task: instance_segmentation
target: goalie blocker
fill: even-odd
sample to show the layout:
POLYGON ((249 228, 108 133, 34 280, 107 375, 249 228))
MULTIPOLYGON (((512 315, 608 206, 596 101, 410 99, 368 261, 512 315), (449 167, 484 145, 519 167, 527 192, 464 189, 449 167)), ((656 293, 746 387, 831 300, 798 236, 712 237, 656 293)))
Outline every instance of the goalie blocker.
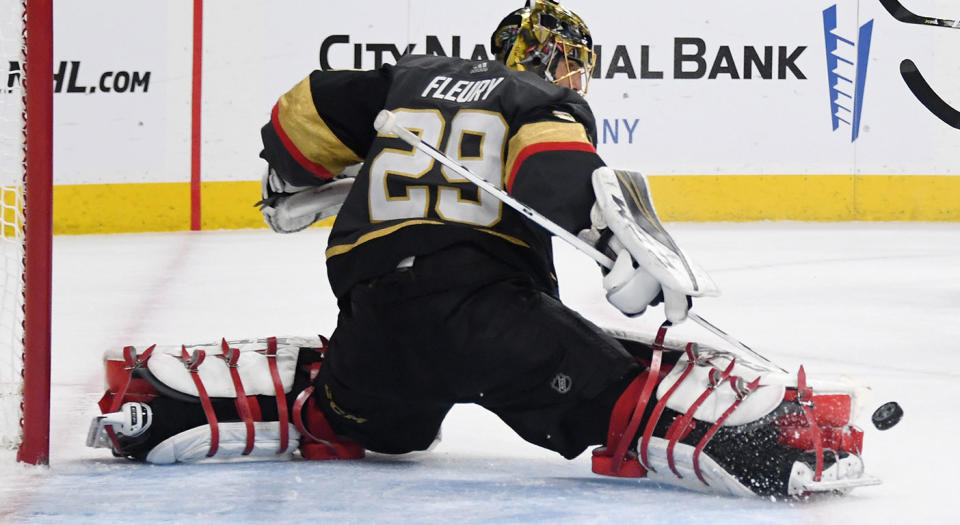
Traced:
POLYGON ((592 184, 596 200, 590 214, 591 228, 580 232, 579 237, 593 246, 614 262, 605 274, 603 282, 608 301, 628 316, 641 315, 648 304, 655 305, 662 301, 667 319, 676 324, 686 319, 693 297, 719 295, 719 290, 709 275, 688 257, 662 225, 657 215, 646 179, 641 173, 602 167, 592 172, 592 184))

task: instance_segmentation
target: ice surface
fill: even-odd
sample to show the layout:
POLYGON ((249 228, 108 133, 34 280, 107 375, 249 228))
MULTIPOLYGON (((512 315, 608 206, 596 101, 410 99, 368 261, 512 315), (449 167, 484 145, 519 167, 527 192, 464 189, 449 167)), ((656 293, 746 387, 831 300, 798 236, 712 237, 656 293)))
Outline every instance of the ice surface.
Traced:
MULTIPOLYGON (((443 441, 432 451, 396 457, 373 455, 360 462, 292 462, 154 467, 113 459, 105 449, 85 449, 82 442, 102 389, 101 352, 123 344, 200 342, 254 336, 330 334, 335 324, 335 305, 324 272, 325 229, 285 236, 251 231, 59 237, 55 239, 52 460, 48 470, 16 465, 11 452, 0 452, 0 523, 223 523, 481 523, 840 523, 952 523, 960 459, 953 449, 960 427, 954 408, 960 387, 960 224, 756 223, 751 224, 669 224, 676 241, 713 275, 725 295, 696 302, 699 313, 788 369, 804 364, 810 375, 849 375, 872 386, 874 394, 858 420, 866 431, 864 456, 868 471, 884 479, 882 486, 858 489, 849 496, 796 504, 709 496, 654 485, 648 481, 605 478, 591 474, 587 452, 572 462, 519 440, 498 419, 475 406, 456 407, 443 426, 443 441), (869 426, 870 411, 889 399, 901 401, 906 414, 898 427, 881 433, 869 426)), ((654 309, 638 320, 625 319, 604 303, 595 264, 563 245, 556 246, 563 299, 597 323, 653 331, 663 313, 654 309)), ((687 322, 674 333, 717 344, 703 329, 687 322)))

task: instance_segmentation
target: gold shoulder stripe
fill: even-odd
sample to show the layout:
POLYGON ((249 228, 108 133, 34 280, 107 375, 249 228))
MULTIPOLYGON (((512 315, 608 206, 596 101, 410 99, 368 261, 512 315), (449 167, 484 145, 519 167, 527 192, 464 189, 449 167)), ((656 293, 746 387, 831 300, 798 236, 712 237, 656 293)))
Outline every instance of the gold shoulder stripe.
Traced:
POLYGON ((546 121, 548 122, 538 122, 524 125, 518 131, 510 140, 508 144, 508 153, 504 173, 508 174, 512 173, 515 164, 521 152, 531 146, 546 143, 564 143, 577 142, 592 145, 582 124, 576 123, 546 121))
POLYGON ((585 129, 581 123, 558 122, 547 121, 528 124, 521 127, 508 143, 508 153, 504 171, 504 184, 508 191, 512 190, 515 175, 520 166, 530 155, 542 151, 565 149, 583 151, 595 151, 592 143, 587 136, 585 129))
POLYGON ((279 99, 277 106, 277 122, 294 147, 310 162, 321 165, 332 174, 340 173, 345 167, 363 161, 355 153, 342 143, 330 129, 317 112, 312 96, 309 77, 307 77, 279 99))

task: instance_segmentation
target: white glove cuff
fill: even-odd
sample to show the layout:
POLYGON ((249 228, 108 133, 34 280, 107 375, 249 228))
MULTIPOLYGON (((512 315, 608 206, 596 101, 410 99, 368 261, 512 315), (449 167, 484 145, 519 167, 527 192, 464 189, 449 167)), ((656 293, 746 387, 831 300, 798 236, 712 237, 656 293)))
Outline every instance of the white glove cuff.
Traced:
POLYGON ((660 292, 660 283, 642 268, 634 268, 632 258, 626 250, 622 250, 619 254, 613 267, 603 280, 603 285, 607 292, 607 300, 626 315, 637 315, 643 312, 649 304, 660 292))
POLYGON ((689 304, 687 296, 681 292, 679 292, 666 288, 663 289, 664 297, 664 308, 666 318, 672 323, 677 324, 685 320, 687 316, 689 308, 689 304))

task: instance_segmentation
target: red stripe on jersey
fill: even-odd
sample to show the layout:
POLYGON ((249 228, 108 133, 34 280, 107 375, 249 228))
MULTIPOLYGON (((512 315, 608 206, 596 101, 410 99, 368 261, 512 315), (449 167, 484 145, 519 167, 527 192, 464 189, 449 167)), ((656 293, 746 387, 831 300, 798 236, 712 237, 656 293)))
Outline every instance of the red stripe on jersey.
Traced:
POLYGON ((523 149, 518 155, 508 178, 507 185, 507 192, 512 194, 512 190, 516 175, 525 160, 535 154, 547 151, 580 151, 596 153, 595 148, 591 144, 583 142, 551 142, 533 144, 523 149))
POLYGON ((333 174, 322 165, 311 161, 305 156, 300 151, 284 131, 279 120, 279 104, 275 104, 271 113, 271 123, 279 138, 289 154, 304 168, 315 175, 319 178, 324 180, 332 178, 333 174))

